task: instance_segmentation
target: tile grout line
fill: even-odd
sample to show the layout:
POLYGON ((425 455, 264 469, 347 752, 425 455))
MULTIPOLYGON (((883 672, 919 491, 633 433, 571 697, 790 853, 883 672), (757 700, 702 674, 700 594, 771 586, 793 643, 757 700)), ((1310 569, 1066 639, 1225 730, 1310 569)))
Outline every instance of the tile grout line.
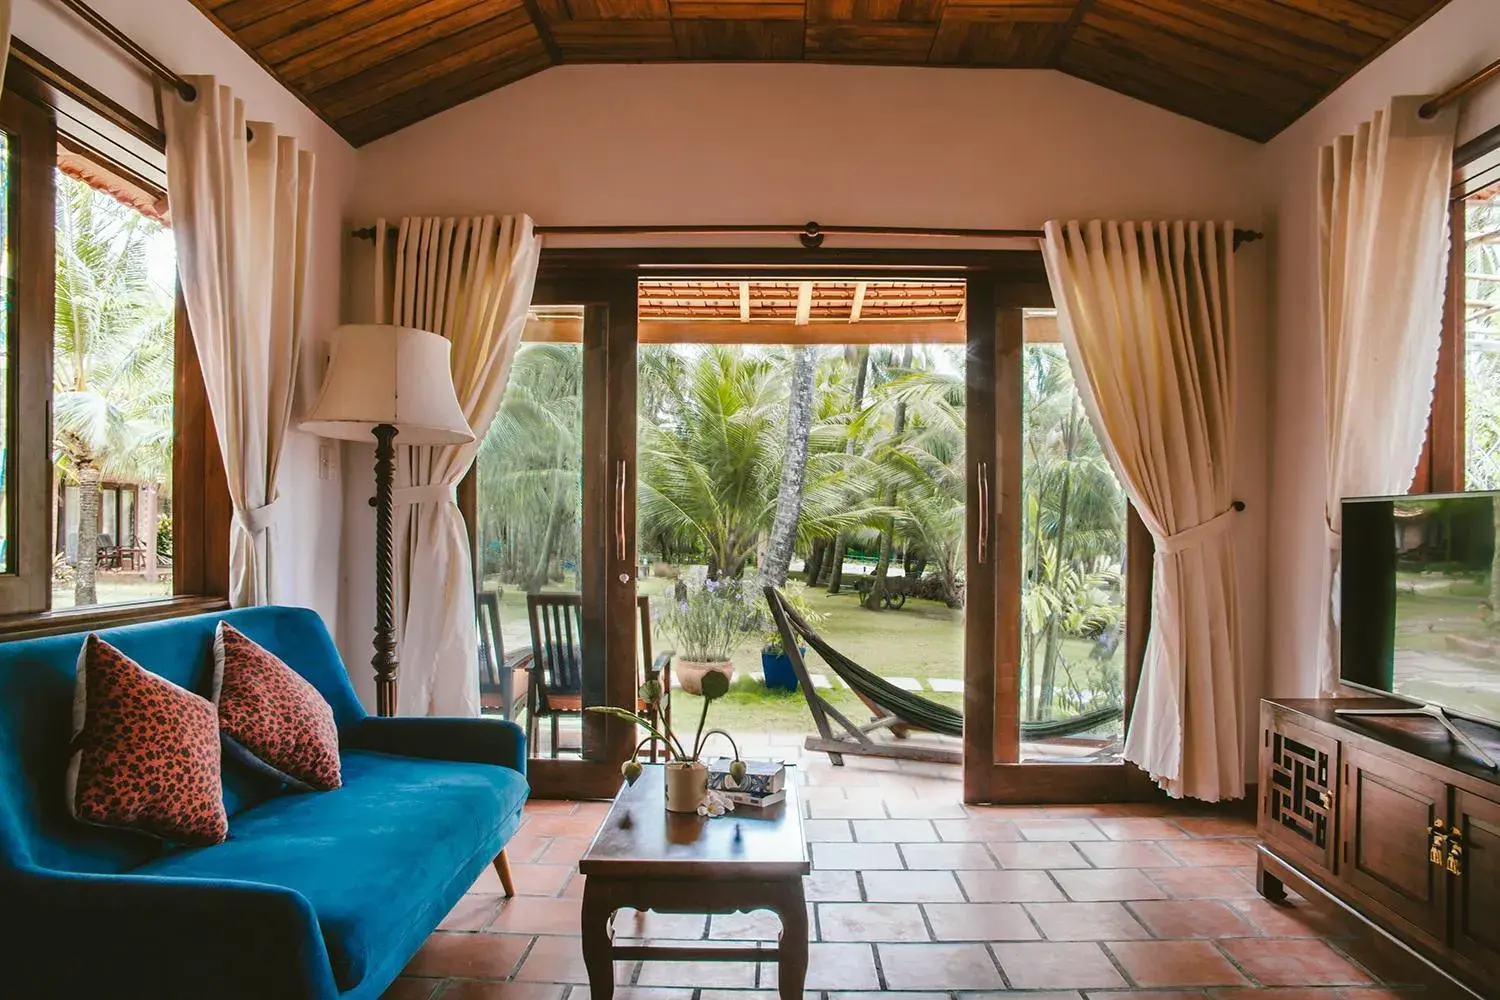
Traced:
POLYGON ((1131 988, 1141 988, 1106 942, 1101 941, 1096 944, 1111 963, 1124 982, 1131 988))

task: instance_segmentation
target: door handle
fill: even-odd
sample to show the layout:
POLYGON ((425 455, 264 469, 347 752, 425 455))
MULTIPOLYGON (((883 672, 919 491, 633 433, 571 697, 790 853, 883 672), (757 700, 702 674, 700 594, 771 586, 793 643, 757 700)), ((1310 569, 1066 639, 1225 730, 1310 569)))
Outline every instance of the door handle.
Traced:
POLYGON ((624 459, 617 461, 616 476, 616 534, 617 560, 623 563, 627 556, 625 517, 626 504, 625 493, 627 477, 627 465, 624 459))
POLYGON ((1440 868, 1444 867, 1444 857, 1448 843, 1448 836, 1443 819, 1435 819, 1432 825, 1428 830, 1430 840, 1429 857, 1430 863, 1440 868))
POLYGON ((981 565, 986 564, 988 560, 989 522, 989 495, 988 466, 986 462, 980 461, 976 467, 978 506, 978 517, 977 562, 981 565))

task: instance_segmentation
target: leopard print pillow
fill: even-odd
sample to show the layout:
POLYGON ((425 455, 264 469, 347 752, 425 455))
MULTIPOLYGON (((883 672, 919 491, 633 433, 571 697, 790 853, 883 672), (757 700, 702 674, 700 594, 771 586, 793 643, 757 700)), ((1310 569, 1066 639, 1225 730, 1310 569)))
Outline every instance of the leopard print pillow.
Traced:
POLYGON ((75 820, 96 825, 132 829, 184 845, 203 846, 224 842, 228 827, 221 789, 221 752, 217 718, 212 703, 147 670, 95 634, 86 636, 77 664, 72 750, 67 776, 68 809, 75 820))
POLYGON ((219 726, 231 753, 299 790, 332 790, 341 787, 338 733, 331 708, 320 692, 279 658, 222 620, 216 630, 214 699, 218 706, 219 726))

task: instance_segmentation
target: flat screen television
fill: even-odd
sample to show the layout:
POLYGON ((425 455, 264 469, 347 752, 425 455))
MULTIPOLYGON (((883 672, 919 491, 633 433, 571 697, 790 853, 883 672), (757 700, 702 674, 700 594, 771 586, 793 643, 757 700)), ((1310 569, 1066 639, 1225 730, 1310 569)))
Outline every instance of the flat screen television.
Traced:
POLYGON ((1456 494, 1352 499, 1343 501, 1340 676, 1346 684, 1440 708, 1459 717, 1500 724, 1500 556, 1500 491, 1456 494))

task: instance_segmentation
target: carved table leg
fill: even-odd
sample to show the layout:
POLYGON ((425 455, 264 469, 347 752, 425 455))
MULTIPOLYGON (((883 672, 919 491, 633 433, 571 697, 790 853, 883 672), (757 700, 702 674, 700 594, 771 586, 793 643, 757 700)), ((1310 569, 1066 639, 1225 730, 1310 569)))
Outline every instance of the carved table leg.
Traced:
POLYGON ((613 944, 612 919, 615 907, 606 888, 598 878, 589 878, 585 883, 581 917, 582 950, 589 979, 591 1000, 611 1000, 614 991, 613 944))
POLYGON ((807 971, 809 930, 802 879, 799 877, 785 884, 782 900, 777 908, 782 924, 778 956, 778 972, 779 994, 781 1000, 801 1000, 807 971))

